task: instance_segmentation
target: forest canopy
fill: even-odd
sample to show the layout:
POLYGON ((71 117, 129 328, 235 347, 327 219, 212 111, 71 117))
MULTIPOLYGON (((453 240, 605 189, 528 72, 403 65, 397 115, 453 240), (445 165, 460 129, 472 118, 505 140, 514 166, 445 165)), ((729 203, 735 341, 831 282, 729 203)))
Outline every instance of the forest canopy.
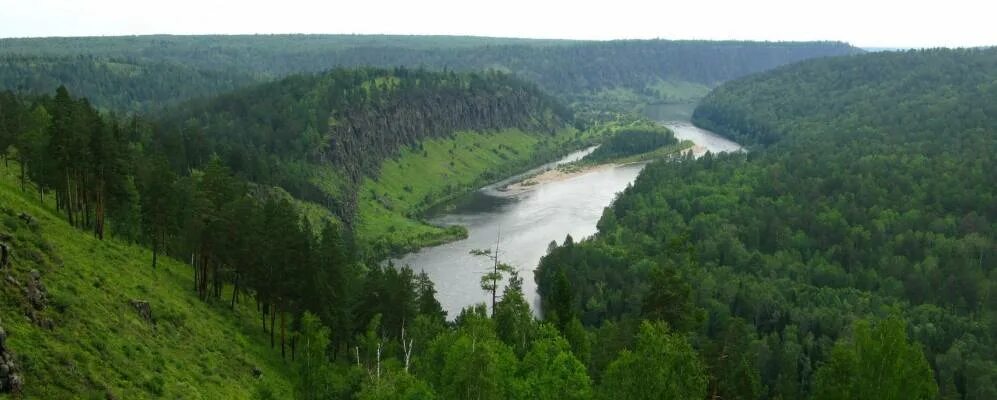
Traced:
POLYGON ((672 90, 673 84, 707 86, 803 59, 856 53, 861 51, 842 42, 732 42, 647 40, 595 41, 503 39, 499 38, 337 35, 239 35, 233 36, 162 36, 0 39, 0 87, 38 94, 51 93, 61 84, 88 98, 99 107, 121 112, 154 110, 192 98, 212 96, 252 82, 268 81, 299 73, 315 73, 338 67, 423 68, 439 71, 455 70, 465 72, 496 70, 514 74, 568 100, 598 101, 598 93, 622 88, 627 93, 612 93, 613 98, 623 95, 662 100, 673 98, 662 89, 672 90))
POLYGON ((689 334, 712 372, 709 392, 728 398, 853 398, 876 392, 865 384, 896 391, 893 398, 934 398, 935 387, 940 398, 984 399, 997 397, 997 355, 991 333, 997 331, 997 248, 993 237, 997 229, 997 160, 997 49, 940 49, 839 57, 808 61, 726 83, 707 96, 695 112, 694 123, 753 147, 748 153, 714 155, 650 165, 603 215, 595 238, 554 248, 542 261, 536 274, 546 315, 579 319, 601 336, 640 318, 660 319, 689 334), (855 366, 889 359, 864 360, 863 354, 886 354, 868 343, 902 342, 888 337, 912 339, 912 349, 889 349, 912 368, 904 379, 852 377, 855 366), (860 319, 888 319, 874 336, 860 319), (920 350, 931 373, 921 370, 920 350), (896 314, 907 322, 896 328, 896 314))

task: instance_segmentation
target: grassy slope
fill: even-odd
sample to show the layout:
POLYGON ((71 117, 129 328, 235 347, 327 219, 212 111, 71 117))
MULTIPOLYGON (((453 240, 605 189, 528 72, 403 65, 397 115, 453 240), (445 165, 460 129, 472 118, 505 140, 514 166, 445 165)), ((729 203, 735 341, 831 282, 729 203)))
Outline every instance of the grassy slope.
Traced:
POLYGON ((592 132, 580 133, 574 130, 565 130, 547 139, 512 129, 493 133, 460 132, 452 138, 425 140, 420 148, 406 148, 398 157, 384 162, 377 178, 365 180, 360 193, 359 204, 360 220, 358 231, 361 241, 377 249, 395 253, 462 238, 467 232, 459 228, 441 228, 419 221, 419 215, 430 207, 469 192, 485 184, 523 171, 594 139, 592 132))
POLYGON ((668 103, 681 103, 694 102, 706 96, 712 88, 702 84, 682 81, 669 81, 661 80, 653 85, 649 85, 649 89, 653 90, 657 95, 659 100, 668 103))
POLYGON ((48 292, 48 305, 41 314, 54 321, 55 329, 45 330, 28 321, 24 313, 29 307, 21 290, 6 280, 0 281, 0 317, 9 337, 8 344, 16 353, 25 381, 24 398, 60 399, 65 398, 106 398, 108 393, 122 399, 159 397, 193 399, 249 398, 257 384, 252 371, 257 366, 267 381, 285 395, 291 394, 287 369, 278 352, 270 349, 255 316, 252 301, 246 301, 233 312, 225 304, 209 305, 193 296, 190 268, 174 260, 162 258, 158 269, 151 270, 149 250, 115 240, 100 241, 70 226, 47 205, 40 204, 31 190, 25 195, 14 185, 15 168, 12 162, 10 170, 0 165, 0 231, 13 236, 17 259, 10 272, 23 286, 28 280, 30 270, 37 269, 48 292), (150 301, 155 322, 153 326, 141 319, 129 303, 133 298, 150 301), (34 229, 13 215, 26 211, 37 219, 39 225, 34 229))
POLYGON ((646 93, 641 93, 631 88, 621 87, 600 90, 577 96, 573 99, 575 107, 582 110, 589 110, 604 111, 608 110, 640 113, 650 107, 654 109, 664 106, 676 106, 689 108, 688 115, 683 118, 687 119, 691 117, 691 110, 697 102, 708 94, 711 88, 702 84, 676 80, 659 80, 655 83, 646 86, 646 93))

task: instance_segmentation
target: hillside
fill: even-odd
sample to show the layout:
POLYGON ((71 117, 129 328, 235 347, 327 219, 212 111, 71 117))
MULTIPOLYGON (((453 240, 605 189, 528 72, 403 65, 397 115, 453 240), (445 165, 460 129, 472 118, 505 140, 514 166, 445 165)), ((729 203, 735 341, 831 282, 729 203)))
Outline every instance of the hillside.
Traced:
MULTIPOLYGON (((543 259, 537 275, 546 315, 575 316, 596 329, 596 342, 616 347, 619 329, 633 329, 633 319, 655 318, 689 334, 712 374, 709 392, 724 398, 937 398, 987 399, 996 397, 997 357, 992 332, 997 331, 997 241, 994 174, 997 169, 997 48, 883 53, 812 60, 726 83, 705 98, 695 112, 694 123, 754 147, 747 154, 732 154, 650 165, 604 214, 594 239, 560 246, 543 259), (869 339, 869 323, 897 331, 893 339, 869 339), (873 350, 894 340, 909 340, 914 350, 873 350), (888 376, 867 369, 875 365, 904 375, 888 376)), ((593 356, 595 371, 605 362, 593 356)))
POLYGON ((91 102, 108 111, 146 113, 161 110, 163 106, 173 105, 182 100, 213 95, 255 83, 258 79, 248 73, 199 69, 191 66, 169 62, 150 63, 127 58, 108 58, 85 55, 61 56, 0 55, 0 88, 35 94, 48 94, 63 84, 78 93, 87 93, 91 102))
POLYGON ((616 107, 632 107, 648 101, 687 101, 697 99, 720 82, 809 58, 857 53, 862 50, 837 42, 727 42, 650 40, 600 41, 543 40, 433 36, 300 35, 259 35, 251 36, 158 36, 73 38, 0 39, 0 55, 6 59, 6 66, 0 66, 0 88, 17 88, 36 93, 51 93, 61 81, 72 91, 92 99, 98 106, 123 111, 150 110, 195 97, 222 93, 230 84, 277 79, 293 74, 323 71, 337 67, 422 67, 435 70, 477 71, 493 69, 511 73, 537 84, 548 91, 573 101, 616 107), (125 65, 124 71, 140 71, 152 88, 134 88, 135 73, 122 73, 118 65, 125 65), (79 75, 94 75, 107 83, 99 86, 79 75), (164 85, 184 88, 176 91, 154 90, 164 85), (43 65, 25 76, 23 70, 43 65), (187 86, 208 79, 205 84, 187 86))
MULTIPOLYGON (((99 113, 85 99, 74 98, 62 87, 52 97, 25 98, 0 92, 0 137, 10 150, 4 154, 1 190, 4 251, 14 248, 10 278, 3 278, 0 393, 14 392, 14 398, 528 398, 533 392, 569 393, 569 398, 590 399, 593 387, 562 335, 532 318, 520 280, 512 274, 492 320, 482 305, 457 317, 458 324, 450 324, 427 274, 365 262, 352 232, 333 219, 313 217, 314 206, 292 200, 280 189, 245 180, 234 173, 217 154, 207 156, 207 162, 174 172, 163 140, 175 133, 136 119, 119 120, 99 113), (167 255, 189 262, 183 267, 167 255)), ((488 176, 483 167, 507 168, 538 155, 543 142, 560 151, 586 136, 567 129, 565 133, 527 133, 511 128, 484 132, 457 131, 448 136, 427 137, 382 165, 373 187, 392 195, 398 184, 412 185, 399 191, 419 195, 446 188, 448 195, 467 180, 488 176), (444 184, 428 179, 441 170, 457 177, 444 184), (483 176, 447 170, 456 164, 483 176)), ((443 75, 415 75, 426 85, 443 75)), ((452 82, 468 82, 467 74, 452 82)))
POLYGON ((100 240, 69 225, 53 208, 51 202, 39 203, 36 191, 21 192, 17 183, 17 163, 0 166, 0 238, 14 249, 13 263, 2 269, 4 279, 0 286, 0 324, 6 334, 5 348, 13 352, 23 383, 22 399, 84 398, 249 398, 258 386, 254 368, 264 376, 262 380, 286 397, 292 388, 288 366, 266 343, 266 336, 254 319, 257 310, 251 300, 238 304, 234 313, 225 302, 209 304, 201 301, 194 293, 190 266, 162 257, 155 269, 150 266, 150 250, 118 239, 100 240), (147 302, 151 315, 146 320, 134 302, 147 302))
POLYGON ((282 187, 298 199, 323 206, 349 225, 357 225, 364 244, 384 241, 373 254, 402 251, 461 235, 461 231, 433 227, 410 219, 431 206, 483 184, 549 160, 583 144, 584 138, 571 127, 571 111, 532 85, 502 73, 442 73, 397 68, 392 70, 371 69, 335 70, 320 74, 292 76, 277 82, 254 86, 207 100, 191 102, 170 110, 160 124, 159 146, 168 149, 167 156, 177 171, 204 164, 214 152, 241 177, 257 184, 282 187), (382 179, 403 179, 404 184, 382 184, 382 179))

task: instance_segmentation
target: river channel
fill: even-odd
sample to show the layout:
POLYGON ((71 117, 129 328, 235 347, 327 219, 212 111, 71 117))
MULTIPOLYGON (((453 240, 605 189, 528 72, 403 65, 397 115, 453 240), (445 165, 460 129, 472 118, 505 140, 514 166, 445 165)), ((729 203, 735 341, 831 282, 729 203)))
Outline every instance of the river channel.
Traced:
MULTIPOLYGON (((494 249, 498 239, 500 260, 516 268, 524 279, 524 291, 534 311, 539 310, 539 300, 532 272, 552 241, 562 242, 566 235, 571 235, 576 241, 596 233, 596 225, 605 207, 609 206, 617 194, 633 182, 645 164, 631 164, 598 168, 560 179, 542 182, 519 191, 502 191, 503 187, 518 177, 484 187, 452 205, 445 212, 428 218, 431 223, 442 225, 463 225, 469 231, 466 239, 420 250, 393 261, 396 266, 407 265, 417 272, 425 271, 435 283, 438 299, 452 320, 464 307, 489 301, 491 297, 480 289, 480 277, 492 265, 490 260, 468 254, 473 249, 494 249)), ((662 122, 675 132, 677 139, 694 141, 698 155, 704 152, 729 152, 741 149, 738 144, 683 121, 662 122)), ((579 159, 592 150, 591 148, 570 154, 557 162, 540 167, 532 173, 579 159)))

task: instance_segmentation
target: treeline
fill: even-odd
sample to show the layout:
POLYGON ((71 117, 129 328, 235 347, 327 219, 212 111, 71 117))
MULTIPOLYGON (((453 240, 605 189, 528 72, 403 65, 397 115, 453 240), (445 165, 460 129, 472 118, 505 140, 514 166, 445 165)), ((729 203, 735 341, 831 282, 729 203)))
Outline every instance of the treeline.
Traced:
POLYGON ((282 187, 297 197, 327 206, 348 222, 354 217, 357 187, 364 177, 376 176, 383 159, 396 155, 402 147, 418 145, 422 139, 449 136, 459 131, 490 131, 513 128, 534 134, 551 134, 572 122, 571 112, 560 103, 539 91, 535 86, 501 73, 441 73, 399 68, 388 70, 364 68, 352 70, 340 69, 320 74, 289 77, 278 82, 255 86, 208 100, 190 102, 172 110, 160 121, 164 128, 180 134, 168 138, 166 155, 175 168, 183 169, 202 165, 209 154, 216 153, 241 176, 253 182, 282 187), (330 167, 338 177, 318 176, 310 165, 330 167))
POLYGON ((72 87, 73 92, 85 94, 93 104, 104 111, 112 111, 132 113, 149 113, 188 99, 211 96, 255 83, 260 79, 247 72, 207 70, 170 62, 156 62, 138 61, 133 57, 109 58, 90 55, 43 56, 11 54, 0 55, 0 89, 12 90, 23 94, 40 95, 51 93, 60 86, 72 87))
POLYGON ((646 121, 639 121, 630 125, 611 128, 615 131, 594 151, 585 157, 585 161, 600 162, 649 152, 664 146, 672 145, 678 142, 672 131, 665 127, 646 121))
MULTIPOLYGON (((594 348, 628 347, 638 320, 661 320, 687 335, 710 373, 708 393, 721 398, 912 398, 985 399, 997 397, 997 354, 992 332, 997 331, 997 258, 994 172, 997 168, 997 118, 997 49, 911 51, 814 60, 725 84, 703 100, 694 117, 697 124, 756 147, 746 154, 713 155, 648 166, 603 216, 594 239, 553 247, 536 271, 545 316, 577 320, 589 328, 594 348), (889 342, 908 339, 914 344, 895 347, 889 342), (857 320, 882 320, 875 329, 857 320)), ((605 359, 594 354, 588 368, 598 370, 605 359)))
POLYGON ((692 82, 711 86, 727 80, 809 58, 857 53, 861 51, 841 42, 738 42, 631 40, 604 42, 451 37, 404 37, 313 35, 269 35, 265 36, 158 36, 91 38, 0 39, 0 51, 7 59, 0 67, 0 82, 7 88, 46 94, 62 83, 93 100, 98 106, 123 111, 156 109, 198 96, 209 96, 227 90, 231 84, 249 84, 249 79, 270 80, 304 72, 316 72, 338 67, 374 66, 384 68, 405 67, 463 71, 500 70, 542 86, 545 90, 572 100, 591 101, 591 93, 623 87, 649 99, 660 98, 656 88, 662 81, 692 82), (135 86, 138 81, 147 82, 147 86, 135 86), (94 77, 105 84, 94 85, 94 77))
MULTIPOLYGON (((372 399, 529 399, 562 397, 577 399, 629 397, 642 391, 646 381, 668 382, 667 390, 679 397, 702 397, 707 375, 688 341, 662 323, 646 323, 635 333, 636 347, 608 363, 599 384, 593 383, 582 360, 590 354, 585 332, 579 323, 545 324, 535 320, 522 290, 522 279, 512 272, 495 276, 493 281, 508 280, 490 315, 483 304, 460 312, 453 323, 448 322, 429 278, 410 269, 367 265, 358 260, 350 231, 332 221, 313 221, 301 215, 292 203, 234 175, 219 156, 209 156, 204 166, 176 172, 161 152, 164 132, 155 125, 133 118, 122 121, 98 112, 84 100, 74 99, 61 87, 54 96, 23 99, 6 92, 0 98, 0 136, 8 146, 4 155, 27 171, 23 190, 56 194, 56 204, 79 228, 96 229, 100 216, 110 222, 106 235, 144 243, 152 249, 151 270, 163 253, 190 263, 194 277, 191 291, 207 302, 234 305, 241 301, 255 301, 263 330, 296 374, 296 397, 308 399, 345 398, 372 399), (97 198, 107 198, 106 214, 101 216, 97 198), (630 373, 636 369, 647 374, 641 378, 630 373)), ((264 378, 257 389, 257 398, 274 397, 264 378)))
MULTIPOLYGON (((123 216, 133 211, 132 203, 136 190, 134 182, 127 174, 129 170, 126 132, 118 123, 105 120, 85 99, 72 99, 64 88, 60 88, 54 97, 39 99, 34 106, 28 106, 10 92, 0 93, 0 145, 5 164, 12 157, 21 163, 21 185, 23 190, 31 181, 37 185, 39 198, 43 200, 46 193, 54 193, 57 210, 64 211, 69 222, 74 226, 91 230, 96 237, 103 238, 108 214, 121 214, 120 222, 135 221, 138 215, 123 216)), ((122 231, 136 231, 129 226, 122 231)))
POLYGON ((64 213, 70 223, 102 239, 109 234, 122 240, 144 243, 152 250, 151 267, 156 268, 157 258, 165 254, 191 263, 195 291, 203 300, 222 301, 223 288, 227 287, 232 307, 240 298, 251 294, 260 309, 263 328, 271 332, 271 345, 278 330, 282 352, 288 346, 287 320, 296 325, 305 310, 320 316, 323 322, 349 338, 359 293, 354 290, 364 279, 355 260, 350 232, 333 221, 309 221, 287 199, 234 176, 218 157, 211 157, 202 167, 177 173, 159 150, 163 133, 147 122, 132 118, 120 122, 111 115, 100 115, 85 99, 73 99, 63 87, 52 97, 40 97, 27 101, 7 92, 0 93, 0 145, 4 145, 4 162, 14 159, 21 165, 21 189, 37 191, 40 201, 54 193, 56 208, 64 213))

